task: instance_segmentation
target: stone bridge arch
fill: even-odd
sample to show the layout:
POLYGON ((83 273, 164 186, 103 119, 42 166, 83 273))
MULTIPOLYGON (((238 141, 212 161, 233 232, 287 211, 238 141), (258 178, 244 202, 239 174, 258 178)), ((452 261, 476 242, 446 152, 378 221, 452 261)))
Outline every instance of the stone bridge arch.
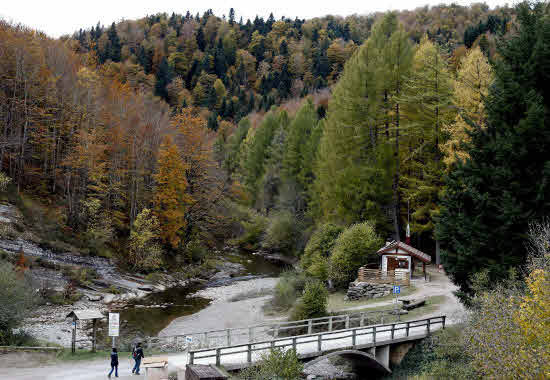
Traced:
POLYGON ((362 373, 375 371, 381 375, 386 374, 390 374, 391 372, 387 365, 378 360, 375 356, 368 352, 357 350, 350 349, 346 350, 341 350, 332 352, 318 357, 306 363, 305 366, 306 372, 308 367, 312 366, 326 359, 337 356, 347 359, 351 362, 353 367, 358 373, 362 373))

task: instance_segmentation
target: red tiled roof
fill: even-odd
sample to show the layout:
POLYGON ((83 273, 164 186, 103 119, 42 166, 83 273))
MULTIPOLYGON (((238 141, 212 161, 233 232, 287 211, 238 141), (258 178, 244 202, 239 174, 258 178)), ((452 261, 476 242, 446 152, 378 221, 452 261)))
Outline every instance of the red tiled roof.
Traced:
POLYGON ((431 263, 431 256, 403 242, 399 241, 392 241, 391 243, 383 247, 377 251, 378 255, 394 253, 399 248, 405 251, 411 255, 426 263, 431 263))

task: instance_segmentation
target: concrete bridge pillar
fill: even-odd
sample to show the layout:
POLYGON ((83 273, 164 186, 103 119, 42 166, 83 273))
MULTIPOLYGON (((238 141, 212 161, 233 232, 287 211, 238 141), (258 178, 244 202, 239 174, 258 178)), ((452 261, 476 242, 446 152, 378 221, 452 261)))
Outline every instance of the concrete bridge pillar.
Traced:
POLYGON ((390 349, 390 345, 386 345, 384 346, 380 346, 376 347, 375 352, 375 356, 378 361, 383 365, 388 368, 389 368, 390 349))

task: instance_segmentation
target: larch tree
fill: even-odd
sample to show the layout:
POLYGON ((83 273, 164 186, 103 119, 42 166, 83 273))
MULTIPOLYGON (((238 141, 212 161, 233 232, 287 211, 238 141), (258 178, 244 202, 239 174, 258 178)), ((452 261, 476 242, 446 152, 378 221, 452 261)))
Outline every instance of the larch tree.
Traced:
POLYGON ((444 172, 441 149, 443 138, 442 128, 452 120, 454 116, 452 105, 452 82, 447 65, 438 46, 424 37, 414 56, 410 75, 404 86, 401 96, 402 109, 403 113, 401 150, 401 166, 400 189, 405 207, 406 200, 412 212, 411 231, 418 233, 428 233, 431 239, 434 228, 434 216, 438 211, 438 197, 443 185, 442 177, 444 172))
POLYGON ((191 198, 186 192, 188 185, 186 177, 187 166, 184 162, 181 156, 178 148, 175 144, 172 137, 166 135, 160 149, 158 160, 158 170, 155 176, 156 184, 156 188, 154 196, 155 214, 159 221, 161 228, 161 237, 163 241, 174 249, 178 248, 182 242, 182 230, 186 225, 186 221, 185 216, 188 206, 192 202, 191 198))
POLYGON ((448 137, 447 141, 443 144, 442 149, 445 155, 444 161, 447 166, 451 165, 458 159, 465 160, 467 155, 461 146, 462 142, 468 142, 469 138, 468 131, 472 131, 471 123, 484 128, 486 115, 484 106, 484 102, 488 94, 489 87, 493 79, 493 71, 486 57, 478 46, 471 49, 461 61, 456 80, 454 82, 453 102, 458 111, 457 115, 453 123, 443 125, 443 131, 448 137))

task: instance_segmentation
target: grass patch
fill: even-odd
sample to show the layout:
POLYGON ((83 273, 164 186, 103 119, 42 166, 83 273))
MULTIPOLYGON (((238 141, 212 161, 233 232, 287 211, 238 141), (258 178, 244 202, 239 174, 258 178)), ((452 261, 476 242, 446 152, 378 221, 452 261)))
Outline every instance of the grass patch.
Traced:
MULTIPOLYGON (((338 291, 329 295, 328 304, 328 310, 333 311, 343 310, 351 307, 366 306, 380 302, 386 301, 390 300, 394 298, 393 294, 379 298, 347 301, 343 300, 347 292, 342 291, 338 291)), ((401 287, 401 292, 399 298, 405 297, 410 295, 416 291, 415 287, 411 285, 407 287, 401 287)))
POLYGON ((274 290, 270 288, 262 288, 260 289, 254 289, 247 292, 241 293, 234 296, 229 299, 229 302, 236 302, 244 300, 258 298, 266 296, 273 295, 274 294, 274 290))

